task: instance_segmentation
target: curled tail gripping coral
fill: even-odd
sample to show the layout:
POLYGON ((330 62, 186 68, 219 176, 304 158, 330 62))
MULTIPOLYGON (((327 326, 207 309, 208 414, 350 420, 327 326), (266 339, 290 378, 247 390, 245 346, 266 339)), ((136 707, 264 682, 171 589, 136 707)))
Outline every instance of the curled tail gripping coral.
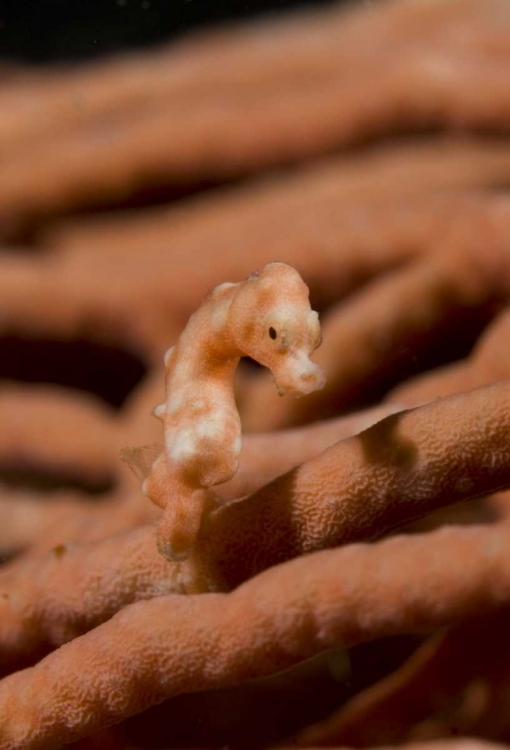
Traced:
POLYGON ((156 460, 143 486, 144 494, 164 510, 158 529, 158 544, 160 551, 167 559, 178 560, 186 557, 196 538, 203 518, 209 509, 215 506, 215 498, 209 488, 227 481, 236 473, 241 446, 241 424, 234 397, 234 375, 241 356, 249 356, 272 371, 279 394, 305 395, 323 387, 324 376, 320 368, 310 360, 310 355, 320 345, 321 335, 318 314, 310 308, 308 288, 295 269, 283 263, 274 262, 239 283, 225 283, 213 288, 201 306, 190 318, 177 343, 165 354, 166 382, 166 401, 152 412, 164 423, 164 450, 156 460))

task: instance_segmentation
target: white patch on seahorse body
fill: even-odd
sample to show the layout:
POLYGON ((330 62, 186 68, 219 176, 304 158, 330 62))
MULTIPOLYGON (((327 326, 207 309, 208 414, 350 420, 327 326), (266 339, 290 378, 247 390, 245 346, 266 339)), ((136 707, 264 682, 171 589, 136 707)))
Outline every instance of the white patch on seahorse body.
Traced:
POLYGON ((167 366, 174 350, 175 349, 175 345, 166 350, 166 351, 164 355, 164 362, 165 366, 167 366))
POLYGON ((239 456, 241 452, 242 446, 242 439, 239 435, 235 440, 234 442, 233 449, 234 455, 239 456))
POLYGON ((214 292, 219 292, 232 287, 238 285, 238 282, 224 282, 214 287, 214 292))
POLYGON ((166 448, 169 458, 179 463, 196 455, 197 447, 196 436, 192 430, 179 430, 176 432, 171 432, 167 435, 165 440, 166 448))
MULTIPOLYGON (((226 299, 223 301, 218 303, 211 312, 210 321, 211 329, 215 331, 221 331, 225 326, 230 305, 230 299, 226 299)), ((234 286, 234 284, 227 284, 230 286, 234 286)), ((221 287, 228 286, 226 285, 221 285, 221 287)))
POLYGON ((166 404, 163 403, 158 405, 153 409, 152 414, 155 418, 162 419, 165 413, 166 409, 166 404))
POLYGON ((182 408, 185 402, 185 400, 183 396, 177 393, 173 393, 175 394, 171 395, 166 404, 166 411, 168 415, 174 414, 182 408))
POLYGON ((220 417, 216 415, 209 416, 209 418, 198 420, 195 427, 195 431, 198 438, 215 438, 220 439, 224 436, 225 428, 224 420, 220 417))

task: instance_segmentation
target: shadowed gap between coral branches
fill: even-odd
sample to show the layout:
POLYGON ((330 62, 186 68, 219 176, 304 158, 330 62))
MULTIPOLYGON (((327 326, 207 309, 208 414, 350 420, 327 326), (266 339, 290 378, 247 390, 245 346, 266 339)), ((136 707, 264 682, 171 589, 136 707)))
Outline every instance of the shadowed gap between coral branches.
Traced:
MULTIPOLYGON (((364 130, 352 135, 353 140, 347 144, 343 143, 316 153, 290 156, 275 163, 247 166, 237 165, 227 172, 198 175, 184 173, 177 176, 152 174, 145 177, 146 182, 134 182, 130 187, 117 194, 93 194, 81 197, 77 204, 53 210, 49 213, 29 212, 2 227, 2 239, 17 247, 17 251, 36 252, 44 245, 45 231, 56 221, 91 216, 102 213, 121 216, 126 212, 143 214, 146 209, 166 207, 209 194, 230 190, 261 181, 265 182, 274 175, 278 180, 323 162, 325 158, 336 158, 343 155, 347 160, 363 157, 366 150, 373 152, 394 147, 396 143, 405 146, 425 137, 441 136, 445 129, 433 122, 413 121, 411 116, 408 121, 400 124, 393 122, 378 124, 376 133, 364 130)), ((486 137, 490 142, 496 142, 507 135, 495 129, 472 127, 472 134, 486 137)), ((499 183, 491 185, 492 190, 509 188, 508 180, 502 179, 499 183)))
POLYGON ((270 677, 250 681, 230 688, 178 696, 126 720, 119 729, 122 736, 137 745, 153 750, 170 747, 194 747, 198 746, 240 748, 255 750, 283 740, 311 723, 325 718, 354 695, 393 671, 404 662, 421 642, 421 638, 404 636, 384 639, 360 645, 348 650, 340 649, 329 651, 270 677))
POLYGON ((348 408, 346 408, 344 395, 337 403, 334 397, 328 402, 327 413, 318 410, 313 419, 323 419, 376 405, 395 387, 412 378, 468 357, 489 324, 501 309, 500 305, 491 303, 469 311, 463 310, 451 315, 443 328, 439 330, 422 331, 415 349, 413 343, 395 346, 391 360, 381 363, 375 371, 367 374, 355 392, 349 393, 348 408))
POLYGON ((34 463, 27 464, 21 461, 5 463, 0 460, 0 484, 16 490, 35 490, 42 493, 51 493, 61 490, 74 490, 84 493, 83 499, 102 501, 102 495, 112 492, 115 484, 113 476, 95 477, 88 477, 59 469, 53 470, 46 466, 39 466, 34 463))
POLYGON ((130 393, 141 382, 147 371, 142 359, 126 349, 85 339, 64 341, 8 335, 0 338, 0 384, 2 379, 33 383, 53 384, 84 391, 93 394, 115 408, 120 408, 130 393))
MULTIPOLYGON (((4 381, 57 385, 86 392, 100 398, 110 406, 120 409, 132 390, 136 388, 146 373, 146 367, 140 358, 125 349, 83 339, 69 341, 29 338, 11 335, 0 338, 0 389, 4 381)), ((11 456, 8 461, 0 461, 0 482, 12 488, 27 489, 49 492, 61 489, 79 490, 96 499, 114 488, 114 477, 107 473, 88 475, 82 471, 44 464, 21 455, 15 459, 11 456)))

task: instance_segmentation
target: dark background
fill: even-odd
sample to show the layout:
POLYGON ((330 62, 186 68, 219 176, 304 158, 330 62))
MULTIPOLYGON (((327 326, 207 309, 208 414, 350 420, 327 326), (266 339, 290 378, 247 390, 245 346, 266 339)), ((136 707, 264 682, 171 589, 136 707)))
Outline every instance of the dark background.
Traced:
POLYGON ((121 49, 141 47, 168 39, 192 28, 214 24, 230 19, 240 19, 272 14, 293 7, 326 5, 329 0, 254 0, 250 2, 213 0, 0 0, 0 57, 20 61, 43 62, 89 58, 121 49))

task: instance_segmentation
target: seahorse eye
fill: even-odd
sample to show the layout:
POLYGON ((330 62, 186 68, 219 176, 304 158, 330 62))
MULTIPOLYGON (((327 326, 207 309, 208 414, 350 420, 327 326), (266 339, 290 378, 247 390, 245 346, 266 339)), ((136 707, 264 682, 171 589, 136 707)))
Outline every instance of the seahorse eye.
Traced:
POLYGON ((269 327, 269 335, 272 340, 275 340, 277 337, 277 333, 274 327, 270 326, 272 327, 269 327))

